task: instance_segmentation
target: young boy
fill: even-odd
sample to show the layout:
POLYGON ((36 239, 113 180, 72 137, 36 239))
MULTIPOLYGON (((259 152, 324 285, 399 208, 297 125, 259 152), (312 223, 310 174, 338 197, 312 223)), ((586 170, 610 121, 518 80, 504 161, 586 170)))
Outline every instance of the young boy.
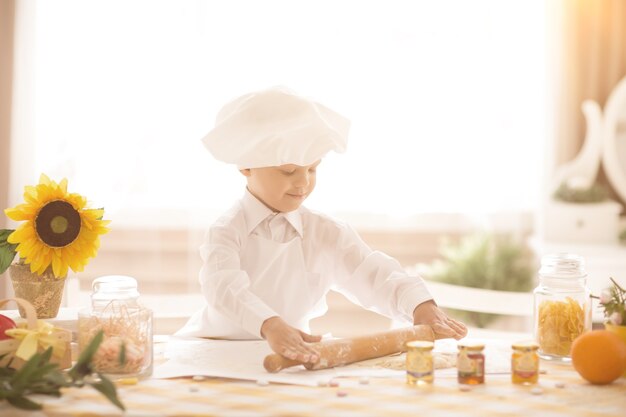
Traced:
POLYGON ((326 107, 279 87, 245 95, 225 105, 218 114, 215 128, 202 140, 214 157, 224 162, 236 164, 247 181, 245 195, 235 206, 212 225, 200 250, 204 263, 200 273, 200 283, 207 305, 191 318, 178 335, 235 339, 265 338, 274 351, 288 358, 313 363, 318 360, 317 352, 308 343, 320 341, 320 336, 309 335, 309 320, 326 313, 325 296, 330 289, 337 290, 361 306, 393 318, 401 318, 416 324, 429 324, 440 337, 463 338, 467 332, 465 325, 446 316, 436 305, 420 277, 409 276, 396 260, 368 247, 349 225, 301 205, 316 187, 316 171, 323 157, 329 150, 345 151, 350 121, 326 107))

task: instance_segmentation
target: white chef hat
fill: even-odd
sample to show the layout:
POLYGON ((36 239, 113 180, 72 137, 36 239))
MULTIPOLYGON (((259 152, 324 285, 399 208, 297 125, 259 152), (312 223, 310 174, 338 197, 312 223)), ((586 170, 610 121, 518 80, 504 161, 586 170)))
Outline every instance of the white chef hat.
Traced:
POLYGON ((201 140, 214 157, 223 162, 236 164, 241 169, 293 164, 302 166, 309 165, 321 158, 329 151, 344 152, 346 148, 350 121, 327 107, 303 97, 284 87, 274 87, 269 89, 244 95, 226 104, 217 115, 215 127, 201 140))

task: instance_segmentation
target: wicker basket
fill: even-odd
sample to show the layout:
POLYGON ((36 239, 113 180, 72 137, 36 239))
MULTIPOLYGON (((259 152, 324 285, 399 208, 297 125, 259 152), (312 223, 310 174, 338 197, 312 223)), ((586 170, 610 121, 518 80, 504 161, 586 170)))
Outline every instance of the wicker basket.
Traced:
MULTIPOLYGON (((55 339, 64 346, 61 353, 59 350, 53 352, 50 362, 58 364, 60 369, 65 369, 70 367, 72 363, 71 358, 71 340, 72 336, 70 331, 56 327, 52 327, 52 329, 47 336, 55 339)), ((18 369, 24 364, 25 360, 16 356, 16 352, 22 342, 21 340, 11 338, 0 341, 0 356, 4 355, 0 361, 0 366, 5 366, 10 362, 12 368, 18 369)), ((0 309, 9 302, 14 301, 26 314, 25 321, 18 322, 18 328, 22 328, 33 331, 37 331, 38 325, 37 315, 32 304, 25 300, 20 298, 9 298, 0 300, 0 309)), ((37 352, 41 353, 46 350, 44 345, 38 341, 37 348, 37 352)))

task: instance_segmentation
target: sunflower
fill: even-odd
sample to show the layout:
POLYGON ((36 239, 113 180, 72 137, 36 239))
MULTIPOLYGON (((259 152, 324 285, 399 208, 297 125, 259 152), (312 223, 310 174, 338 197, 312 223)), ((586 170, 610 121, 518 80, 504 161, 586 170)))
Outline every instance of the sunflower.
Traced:
POLYGON ((55 277, 64 279, 70 267, 74 272, 83 271, 90 258, 95 257, 100 244, 100 235, 109 231, 106 225, 110 222, 102 220, 104 209, 86 209, 87 199, 77 193, 67 193, 67 178, 57 184, 42 173, 38 186, 25 186, 24 197, 25 203, 5 210, 5 214, 14 221, 25 221, 6 238, 8 243, 17 245, 16 251, 26 264, 30 264, 30 271, 41 275, 51 266, 55 277))

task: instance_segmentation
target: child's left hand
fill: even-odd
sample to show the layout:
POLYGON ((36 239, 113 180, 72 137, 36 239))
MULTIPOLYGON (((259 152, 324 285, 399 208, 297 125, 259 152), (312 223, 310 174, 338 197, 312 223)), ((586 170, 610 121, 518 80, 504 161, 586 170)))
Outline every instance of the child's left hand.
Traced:
POLYGON ((430 300, 418 305, 413 312, 414 325, 423 324, 430 325, 435 333, 436 338, 446 338, 451 337, 458 340, 466 336, 467 334, 467 327, 461 322, 449 317, 437 306, 433 300, 430 300))

